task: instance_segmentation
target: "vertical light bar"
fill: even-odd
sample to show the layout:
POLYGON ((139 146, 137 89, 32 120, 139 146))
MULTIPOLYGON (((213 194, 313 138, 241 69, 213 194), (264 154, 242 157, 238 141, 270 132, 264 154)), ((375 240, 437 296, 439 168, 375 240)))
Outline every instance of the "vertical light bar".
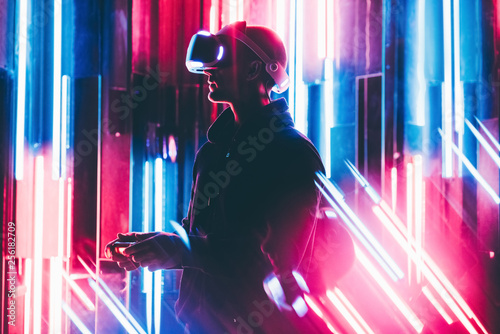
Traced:
POLYGON ((237 8, 238 4, 237 1, 239 0, 230 0, 229 3, 229 23, 231 23, 237 21, 237 8))
POLYGON ((411 249, 412 245, 413 231, 413 221, 414 215, 413 211, 414 197, 413 182, 414 184, 413 169, 413 164, 408 162, 407 167, 407 227, 406 231, 407 237, 407 242, 408 264, 408 282, 411 286, 412 266, 412 261, 410 255, 409 256, 411 249))
POLYGON ((398 179, 397 174, 397 169, 398 168, 394 167, 391 170, 391 192, 392 208, 393 212, 396 212, 397 204, 397 183, 398 179))
POLYGON ((66 227, 67 231, 66 236, 66 257, 69 259, 71 255, 71 247, 72 219, 72 179, 68 177, 67 190, 67 214, 66 227))
POLYGON ((54 9, 54 30, 53 67, 54 65, 53 74, 53 126, 52 151, 53 155, 52 164, 52 177, 54 180, 58 179, 60 175, 61 159, 61 71, 62 23, 62 2, 55 0, 53 1, 54 9))
POLYGON ((240 21, 244 20, 244 0, 238 0, 238 16, 237 20, 240 21))
POLYGON ((324 144, 325 148, 324 151, 324 160, 327 179, 331 177, 331 130, 334 126, 334 112, 335 108, 334 103, 334 73, 335 43, 335 7, 336 0, 325 0, 326 20, 326 42, 325 76, 324 93, 325 109, 325 127, 324 131, 325 135, 324 144))
POLYGON ((41 333, 42 311, 42 294, 43 264, 43 236, 43 220, 44 212, 43 208, 44 204, 44 156, 37 156, 35 159, 35 185, 34 194, 35 198, 34 223, 34 237, 35 235, 33 249, 34 249, 33 262, 34 263, 33 276, 33 333, 41 333))
POLYGON ((333 60, 335 57, 335 32, 336 34, 335 25, 336 24, 335 17, 335 4, 337 0, 325 0, 326 9, 326 57, 333 60))
POLYGON ((416 252, 417 259, 416 264, 416 279, 417 283, 421 283, 421 269, 422 261, 423 239, 423 213, 424 209, 422 204, 423 202, 423 188, 422 155, 414 155, 414 182, 415 192, 414 196, 415 202, 414 210, 415 228, 416 252))
POLYGON ((396 293, 391 287, 365 254, 358 248, 360 247, 355 246, 356 256, 357 258, 373 278, 375 282, 379 285, 389 298, 418 333, 422 332, 424 325, 417 316, 412 310, 396 293))
POLYGON ((443 307, 427 287, 427 286, 422 287, 422 291, 427 298, 440 314, 446 322, 450 325, 451 325, 453 321, 446 311, 443 307))
POLYGON ((326 21, 327 7, 326 0, 318 0, 317 11, 317 46, 318 58, 321 60, 327 57, 327 49, 326 51, 327 46, 326 35, 327 34, 326 21))
POLYGON ((324 85, 324 108, 323 112, 325 116, 324 129, 323 128, 324 135, 323 150, 322 154, 325 166, 326 175, 327 179, 331 177, 331 130, 334 125, 334 96, 333 65, 333 60, 328 58, 327 57, 324 61, 325 80, 324 85))
POLYGON ((304 30, 304 17, 303 0, 296 0, 296 41, 295 50, 296 48, 295 57, 295 106, 294 115, 295 127, 306 136, 307 134, 307 116, 306 101, 307 97, 306 92, 306 87, 303 81, 303 60, 304 38, 303 34, 304 30))
POLYGON ((177 151, 177 147, 174 136, 170 135, 172 136, 169 136, 168 149, 168 155, 170 159, 171 162, 174 163, 176 162, 176 158, 178 153, 177 151))
POLYGON ((454 47, 453 51, 454 61, 454 78, 455 98, 454 102, 455 110, 455 131, 458 132, 459 136, 462 136, 464 131, 464 100, 463 85, 461 81, 460 66, 461 61, 460 59, 461 55, 460 50, 460 0, 453 0, 453 41, 454 47))
POLYGON ((341 291, 341 290, 336 287, 334 289, 334 293, 345 306, 367 333, 371 333, 374 334, 373 330, 370 328, 366 322, 357 311, 341 291))
POLYGON ((61 305, 62 299, 62 258, 58 257, 50 257, 50 296, 49 319, 49 332, 52 334, 57 334, 62 333, 62 319, 61 315, 62 303, 61 305))
POLYGON ((340 16, 340 0, 332 0, 334 5, 334 18, 333 26, 335 27, 334 30, 333 34, 335 43, 334 43, 333 47, 335 54, 336 65, 336 69, 340 69, 340 43, 336 41, 340 41, 339 35, 341 23, 340 16))
POLYGON ((452 119, 453 121, 452 108, 452 50, 452 39, 451 4, 451 0, 443 0, 443 26, 444 40, 444 71, 443 94, 443 106, 442 123, 443 125, 444 139, 442 143, 443 151, 443 177, 451 177, 453 172, 452 150, 451 146, 453 138, 452 119))
MULTIPOLYGON (((163 161, 160 157, 155 160, 155 168, 154 172, 155 180, 154 186, 155 192, 155 205, 154 209, 155 215, 155 231, 163 231, 163 209, 164 205, 163 194, 163 161)), ((154 272, 154 291, 153 289, 154 297, 154 312, 155 330, 156 334, 160 334, 161 318, 162 285, 162 270, 158 270, 154 272)))
POLYGON ((352 328, 354 331, 354 333, 360 334, 364 334, 366 333, 360 325, 347 309, 343 303, 342 303, 336 295, 329 290, 327 290, 326 294, 328 298, 349 324, 352 328))
POLYGON ((24 333, 30 333, 31 309, 31 294, 32 288, 31 290, 32 284, 32 260, 28 258, 25 261, 25 271, 24 284, 26 288, 25 297, 24 304, 25 302, 24 309, 24 333))
POLYGON ((16 135, 15 174, 15 178, 22 181, 24 172, 24 144, 25 128, 26 96, 26 79, 27 57, 28 31, 28 0, 19 0, 19 13, 18 56, 17 81, 17 90, 16 135))
POLYGON ((213 35, 214 34, 219 30, 219 0, 212 0, 210 10, 210 31, 213 35))
POLYGON ((65 181, 60 177, 59 182, 58 200, 59 198, 58 209, 58 215, 57 236, 57 240, 58 244, 57 251, 57 257, 62 258, 64 250, 64 225, 65 217, 64 213, 65 205, 65 181))
MULTIPOLYGON (((146 295, 146 305, 147 327, 147 332, 151 334, 152 324, 153 285, 153 273, 146 269, 143 269, 143 291, 146 295)), ((144 178, 144 207, 143 228, 143 232, 149 232, 152 230, 150 226, 150 170, 149 161, 145 161, 144 178)))
POLYGON ((371 56, 370 58, 371 49, 370 36, 371 38, 370 29, 371 29, 370 25, 371 21, 372 21, 370 17, 371 13, 371 0, 366 0, 365 22, 365 33, 364 31, 365 43, 366 46, 365 51, 365 69, 367 73, 369 73, 371 64, 371 56))
POLYGON ((67 170, 67 151, 68 147, 69 123, 69 113, 70 109, 69 105, 70 101, 70 77, 65 74, 62 78, 61 114, 61 146, 60 144, 61 151, 61 176, 64 180, 66 178, 67 170))
MULTIPOLYGON (((275 19, 276 21, 276 31, 277 33, 284 42, 285 40, 287 27, 286 26, 286 19, 287 15, 283 15, 283 12, 282 12, 285 8, 286 0, 276 0, 276 7, 275 11, 276 15, 275 19)), ((291 58, 289 58, 290 62, 291 58)))
MULTIPOLYGON (((288 91, 289 96, 288 101, 290 113, 295 117, 295 111, 296 107, 295 96, 296 86, 295 88, 296 76, 296 26, 297 28, 296 19, 296 0, 290 1, 289 39, 289 62, 288 64, 290 83, 288 91)), ((278 16, 283 16, 278 9, 277 11, 278 16)))
POLYGON ((417 79, 417 86, 416 107, 414 119, 416 125, 423 126, 425 125, 425 105, 426 83, 424 70, 425 48, 425 0, 418 0, 417 9, 417 25, 418 29, 417 46, 417 63, 416 67, 417 79))
MULTIPOLYGON (((464 109, 464 99, 463 84, 461 80, 460 63, 461 65, 460 40, 460 0, 453 0, 453 33, 454 53, 453 51, 454 59, 454 93, 455 101, 454 99, 455 115, 455 130, 458 135, 458 147, 461 152, 463 152, 463 145, 464 123, 465 118, 464 109)), ((459 161, 457 170, 458 176, 461 178, 463 174, 463 166, 459 161)))
POLYGON ((92 334, 92 333, 84 324, 74 311, 63 301, 62 302, 62 309, 68 316, 82 334, 92 334))

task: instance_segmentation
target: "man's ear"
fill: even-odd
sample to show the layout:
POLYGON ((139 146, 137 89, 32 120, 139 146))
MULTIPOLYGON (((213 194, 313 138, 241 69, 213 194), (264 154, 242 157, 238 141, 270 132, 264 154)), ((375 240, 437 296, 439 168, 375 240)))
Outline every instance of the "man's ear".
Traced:
POLYGON ((262 61, 258 60, 255 60, 251 62, 248 68, 247 81, 249 81, 253 80, 258 77, 264 68, 264 64, 262 61))

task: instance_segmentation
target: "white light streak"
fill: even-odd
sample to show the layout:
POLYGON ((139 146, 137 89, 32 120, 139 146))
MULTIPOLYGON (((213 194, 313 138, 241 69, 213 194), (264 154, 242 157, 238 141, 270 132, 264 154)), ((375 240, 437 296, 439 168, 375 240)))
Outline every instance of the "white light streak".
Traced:
POLYGON ((42 294, 43 264, 43 237, 44 223, 43 219, 44 213, 44 156, 37 156, 35 159, 35 187, 34 191, 35 199, 34 224, 34 250, 33 263, 34 263, 33 276, 33 333, 41 333, 42 315, 42 294))
POLYGON ((92 334, 92 333, 84 324, 74 311, 63 301, 62 302, 62 309, 68 316, 82 334, 92 334))
POLYGON ((61 159, 61 86, 61 71, 62 25, 62 4, 60 1, 54 0, 54 30, 53 67, 54 65, 53 74, 53 136, 52 138, 53 152, 52 166, 53 164, 52 177, 54 180, 58 179, 60 175, 61 159))
POLYGON ((453 143, 453 132, 452 123, 453 119, 452 108, 452 47, 452 38, 451 5, 451 0, 443 0, 443 8, 444 56, 444 71, 443 94, 443 112, 442 116, 443 132, 444 133, 442 145, 443 149, 443 177, 447 178, 452 177, 453 171, 452 149, 451 146, 453 143))
POLYGON ((26 101, 26 81, 28 34, 28 0, 19 0, 19 35, 18 42, 19 46, 17 76, 17 101, 16 136, 15 167, 15 174, 16 180, 22 180, 24 172, 24 147, 25 125, 26 101))

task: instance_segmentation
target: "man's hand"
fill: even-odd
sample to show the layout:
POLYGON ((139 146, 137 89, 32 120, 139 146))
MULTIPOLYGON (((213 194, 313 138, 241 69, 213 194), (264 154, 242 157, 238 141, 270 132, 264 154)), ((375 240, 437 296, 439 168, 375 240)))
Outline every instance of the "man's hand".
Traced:
POLYGON ((151 272, 160 269, 171 269, 180 268, 182 253, 186 249, 182 241, 178 235, 172 233, 160 232, 152 232, 150 233, 135 233, 135 237, 137 241, 135 244, 125 249, 123 253, 128 261, 124 262, 117 261, 119 266, 127 270, 131 270, 136 269, 138 265, 143 267, 147 267, 151 272))
POLYGON ((181 255, 185 248, 184 244, 178 235, 164 232, 156 232, 142 233, 132 232, 130 233, 118 233, 118 238, 108 243, 105 248, 105 252, 111 254, 111 259, 117 262, 118 266, 129 271, 136 269, 140 266, 147 267, 151 272, 160 269, 170 269, 179 268, 181 264, 181 255), (117 252, 110 251, 115 242, 134 242, 136 243, 128 247, 123 251, 123 255, 117 252))

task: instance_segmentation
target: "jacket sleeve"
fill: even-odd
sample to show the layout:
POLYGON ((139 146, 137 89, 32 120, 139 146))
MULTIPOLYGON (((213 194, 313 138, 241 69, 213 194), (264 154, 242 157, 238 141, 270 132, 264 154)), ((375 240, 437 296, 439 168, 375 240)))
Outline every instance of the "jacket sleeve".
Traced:
POLYGON ((307 255, 307 249, 312 237, 318 215, 321 194, 314 182, 318 171, 324 172, 324 167, 313 145, 306 138, 283 147, 279 156, 279 160, 274 164, 275 168, 271 172, 270 186, 266 200, 269 205, 266 216, 267 226, 267 234, 262 244, 262 251, 268 255, 276 273, 288 273, 293 270, 297 269, 307 255))

